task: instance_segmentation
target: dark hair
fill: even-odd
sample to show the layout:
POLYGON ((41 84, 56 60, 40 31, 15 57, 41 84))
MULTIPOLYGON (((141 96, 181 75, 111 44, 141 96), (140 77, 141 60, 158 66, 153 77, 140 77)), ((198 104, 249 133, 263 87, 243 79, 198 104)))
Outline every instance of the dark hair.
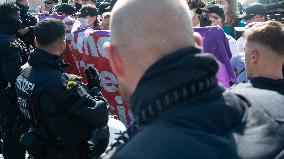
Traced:
POLYGON ((35 28, 35 36, 37 40, 38 43, 45 46, 53 43, 57 40, 65 36, 65 28, 64 24, 60 20, 52 19, 46 19, 48 20, 44 20, 38 23, 35 28))
POLYGON ((284 55, 284 25, 281 23, 277 21, 265 21, 267 22, 263 22, 257 23, 247 30, 244 35, 245 35, 246 40, 249 41, 256 42, 268 47, 272 50, 279 55, 284 55))
POLYGON ((87 6, 83 6, 80 10, 79 13, 76 14, 81 18, 88 16, 97 16, 98 14, 97 8, 93 5, 85 5, 87 6))
POLYGON ((12 16, 17 16, 17 11, 18 13, 19 9, 16 5, 15 3, 5 3, 1 5, 0 6, 0 17, 3 18, 9 17, 12 16))
POLYGON ((74 8, 72 5, 66 3, 62 3, 62 4, 56 6, 55 9, 57 13, 63 13, 69 15, 74 15, 76 12, 75 6, 74 8))

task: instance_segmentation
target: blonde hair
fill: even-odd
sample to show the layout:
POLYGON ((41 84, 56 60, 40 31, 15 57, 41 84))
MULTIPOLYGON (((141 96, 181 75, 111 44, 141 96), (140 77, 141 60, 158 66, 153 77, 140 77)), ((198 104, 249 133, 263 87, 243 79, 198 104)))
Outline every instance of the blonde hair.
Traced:
POLYGON ((231 26, 235 26, 235 23, 239 15, 238 4, 237 0, 226 0, 228 3, 228 10, 226 14, 225 12, 225 22, 231 26))

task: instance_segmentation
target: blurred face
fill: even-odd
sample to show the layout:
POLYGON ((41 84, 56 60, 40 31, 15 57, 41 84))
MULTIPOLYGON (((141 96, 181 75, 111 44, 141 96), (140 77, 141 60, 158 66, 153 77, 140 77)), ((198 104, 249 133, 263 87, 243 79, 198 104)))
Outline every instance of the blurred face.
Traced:
POLYGON ((212 22, 211 26, 221 26, 222 24, 222 20, 220 16, 215 13, 208 13, 209 20, 212 22))
POLYGON ((224 13, 227 13, 229 5, 230 4, 226 1, 228 0, 217 0, 216 3, 224 7, 224 13))
POLYGON ((260 15, 258 14, 254 16, 254 17, 247 20, 246 20, 248 24, 254 22, 265 22, 266 20, 266 19, 264 15, 260 15))
POLYGON ((46 10, 48 11, 52 11, 51 10, 55 4, 54 2, 49 0, 45 0, 44 2, 46 10))
POLYGON ((110 17, 104 17, 102 21, 102 29, 109 30, 109 23, 110 17))
POLYGON ((19 1, 19 3, 25 6, 28 6, 29 2, 28 4, 28 0, 23 0, 19 1))
POLYGON ((87 16, 86 19, 88 20, 88 24, 89 26, 93 26, 93 25, 96 20, 96 16, 87 16))
POLYGON ((193 13, 192 20, 193 27, 198 26, 196 25, 200 24, 200 22, 199 15, 195 13, 193 13))
POLYGON ((253 22, 265 22, 265 16, 263 15, 255 15, 253 18, 253 22))

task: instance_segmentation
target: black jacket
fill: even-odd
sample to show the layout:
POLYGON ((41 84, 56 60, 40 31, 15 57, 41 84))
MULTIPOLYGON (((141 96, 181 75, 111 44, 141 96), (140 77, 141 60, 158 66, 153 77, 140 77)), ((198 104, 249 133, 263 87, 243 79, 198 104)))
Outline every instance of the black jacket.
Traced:
POLYGON ((6 19, 1 18, 0 21, 0 63, 1 61, 0 70, 0 83, 1 88, 7 86, 8 82, 12 85, 14 85, 17 77, 20 73, 21 69, 21 65, 26 61, 22 61, 21 54, 22 54, 22 50, 21 41, 15 36, 18 34, 18 30, 21 24, 17 21, 10 18, 11 19, 5 18, 6 19))
POLYGON ((50 54, 40 49, 37 49, 31 54, 28 62, 30 66, 22 72, 20 76, 17 79, 17 85, 16 90, 20 109, 23 115, 30 121, 34 128, 42 130, 42 132, 46 132, 47 137, 41 134, 37 134, 54 144, 58 145, 65 148, 79 147, 82 145, 86 145, 86 141, 90 139, 92 131, 96 128, 106 126, 108 119, 108 115, 107 104, 105 100, 99 96, 91 97, 84 85, 80 83, 77 76, 63 73, 62 67, 62 61, 58 56, 50 54))
POLYGON ((284 98, 279 93, 246 87, 233 89, 225 92, 221 86, 217 85, 215 75, 217 71, 217 63, 209 56, 203 54, 199 54, 200 50, 193 48, 187 48, 166 56, 157 62, 148 69, 139 82, 137 87, 131 99, 131 108, 138 124, 132 127, 117 140, 102 159, 110 158, 115 159, 160 159, 171 158, 186 159, 190 158, 207 159, 278 159, 283 158, 280 153, 284 146, 284 129, 283 125, 284 117, 284 98))
POLYGON ((8 105, 7 107, 8 103, 14 102, 16 98, 15 97, 15 91, 14 87, 15 85, 16 79, 20 73, 21 69, 21 65, 22 65, 27 61, 23 60, 27 57, 22 41, 19 41, 21 40, 17 38, 18 31, 20 27, 21 23, 18 21, 9 17, 5 17, 7 18, 0 18, 0 102, 0 110, 1 112, 5 112, 13 108, 9 106, 8 105), (9 86, 8 88, 6 87, 9 86))
MULTIPOLYGON (((233 137, 225 134, 235 129, 241 122, 245 112, 245 104, 236 95, 229 93, 225 93, 223 88, 217 84, 215 75, 219 66, 210 55, 204 54, 200 54, 201 50, 194 48, 187 48, 166 56, 157 62, 148 69, 139 82, 137 87, 131 99, 131 108, 138 124, 137 132, 124 146, 113 146, 103 158, 124 159, 162 159, 169 158, 187 159, 191 158, 206 159, 232 159, 237 158, 235 142, 233 137)), ((130 128, 130 135, 132 130, 130 128)))
POLYGON ((35 17, 28 12, 29 7, 28 6, 24 6, 20 4, 18 2, 16 3, 19 8, 20 8, 20 14, 22 23, 21 28, 22 29, 28 27, 29 27, 29 31, 24 35, 23 36, 19 35, 19 38, 24 41, 24 42, 29 49, 29 47, 30 45, 35 46, 34 41, 34 27, 37 23, 37 21, 36 17, 35 17))

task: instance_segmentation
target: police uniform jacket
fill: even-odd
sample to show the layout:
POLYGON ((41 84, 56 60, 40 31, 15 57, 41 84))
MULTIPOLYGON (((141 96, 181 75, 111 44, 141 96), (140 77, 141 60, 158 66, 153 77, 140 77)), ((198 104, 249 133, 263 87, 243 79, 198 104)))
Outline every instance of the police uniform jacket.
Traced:
POLYGON ((21 69, 21 65, 25 63, 25 62, 22 57, 27 55, 24 55, 24 51, 25 47, 23 45, 22 41, 20 41, 17 37, 18 31, 21 25, 20 21, 13 19, 9 17, 0 18, 0 98, 1 102, 0 103, 0 107, 1 111, 6 111, 9 109, 15 109, 11 107, 7 107, 7 104, 16 100, 14 89, 16 79, 20 73, 21 69), (5 89, 8 87, 9 85, 9 89, 5 89))
POLYGON ((81 144, 85 145, 87 140, 89 139, 94 128, 102 127, 106 125, 108 120, 107 102, 98 96, 93 97, 89 95, 88 90, 77 80, 75 76, 63 73, 62 67, 62 60, 57 56, 36 48, 36 50, 30 56, 28 62, 30 66, 23 71, 17 79, 16 89, 17 95, 17 100, 22 114, 32 123, 33 127, 43 131, 46 136, 39 134, 38 135, 48 140, 52 143, 64 147, 72 148, 72 146, 77 147, 81 144))

